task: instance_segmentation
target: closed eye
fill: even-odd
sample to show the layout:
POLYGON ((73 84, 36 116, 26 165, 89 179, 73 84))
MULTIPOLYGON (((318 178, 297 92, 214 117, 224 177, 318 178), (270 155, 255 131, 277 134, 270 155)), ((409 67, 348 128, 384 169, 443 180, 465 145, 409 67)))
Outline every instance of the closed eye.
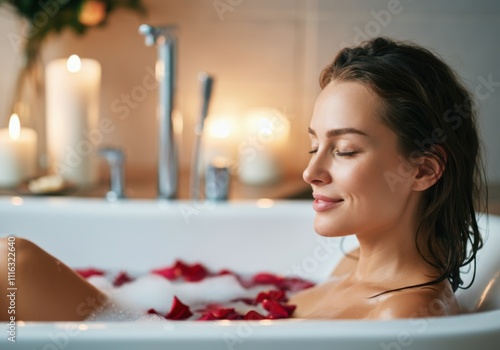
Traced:
MULTIPOLYGON (((337 151, 336 150, 335 155, 343 157, 346 157, 353 156, 359 152, 353 151, 343 152, 337 151)), ((310 154, 314 154, 318 152, 318 149, 314 149, 307 152, 310 154)))
POLYGON ((336 150, 335 155, 342 157, 349 157, 353 156, 359 152, 354 151, 350 151, 344 152, 337 151, 336 150))

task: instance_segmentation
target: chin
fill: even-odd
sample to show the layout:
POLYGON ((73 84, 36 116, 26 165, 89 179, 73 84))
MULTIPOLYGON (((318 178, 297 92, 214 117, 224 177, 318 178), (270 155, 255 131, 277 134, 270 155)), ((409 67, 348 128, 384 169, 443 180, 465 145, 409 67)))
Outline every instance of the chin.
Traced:
POLYGON ((314 229, 316 233, 322 236, 327 237, 340 237, 349 235, 353 234, 352 230, 346 229, 341 223, 336 223, 330 219, 323 218, 317 215, 314 222, 314 229))

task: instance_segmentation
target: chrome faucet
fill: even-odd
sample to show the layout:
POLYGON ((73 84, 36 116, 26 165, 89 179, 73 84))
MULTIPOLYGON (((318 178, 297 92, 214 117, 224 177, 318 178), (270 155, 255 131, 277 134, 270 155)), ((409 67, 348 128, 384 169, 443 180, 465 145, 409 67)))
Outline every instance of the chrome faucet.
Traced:
POLYGON ((176 39, 174 35, 175 26, 165 26, 155 27, 145 24, 139 25, 139 33, 145 36, 145 42, 147 46, 151 46, 156 45, 158 50, 158 60, 156 64, 156 76, 159 86, 158 123, 159 129, 158 154, 158 198, 172 199, 177 196, 178 174, 178 163, 172 116, 173 109, 175 82, 175 73, 176 39))

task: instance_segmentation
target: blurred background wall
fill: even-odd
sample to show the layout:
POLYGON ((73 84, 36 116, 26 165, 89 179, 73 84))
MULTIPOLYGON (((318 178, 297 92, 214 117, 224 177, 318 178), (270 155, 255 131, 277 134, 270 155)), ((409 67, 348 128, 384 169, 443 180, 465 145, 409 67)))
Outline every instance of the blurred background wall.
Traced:
MULTIPOLYGON (((148 16, 143 18, 124 9, 113 14, 104 28, 93 28, 82 38, 69 31, 50 38, 43 52, 44 62, 74 54, 95 59, 102 64, 100 114, 112 120, 116 128, 104 137, 103 144, 121 147, 126 151, 128 167, 149 169, 156 168, 157 127, 155 114, 157 90, 152 90, 128 104, 124 103, 123 97, 132 94, 154 67, 157 54, 155 48, 145 46, 143 37, 138 34, 138 26, 143 23, 156 24, 176 24, 178 28, 178 72, 176 108, 184 120, 180 150, 183 167, 189 167, 194 128, 200 106, 200 90, 197 73, 205 70, 217 77, 210 113, 215 114, 229 114, 237 123, 245 111, 262 106, 279 109, 291 122, 290 141, 282 156, 288 172, 299 175, 309 159, 307 128, 315 99, 319 91, 318 74, 340 48, 357 43, 367 37, 385 35, 400 39, 414 40, 438 53, 459 72, 480 103, 480 126, 486 149, 488 177, 491 183, 500 183, 500 115, 500 2, 493 0, 368 0, 145 0, 148 16), (220 10, 222 2, 226 11, 220 10)), ((16 74, 19 67, 21 55, 10 42, 8 34, 21 31, 17 17, 5 9, 0 9, 0 127, 6 127, 16 74)), ((43 110, 30 122, 38 128, 40 153, 44 152, 43 110)))

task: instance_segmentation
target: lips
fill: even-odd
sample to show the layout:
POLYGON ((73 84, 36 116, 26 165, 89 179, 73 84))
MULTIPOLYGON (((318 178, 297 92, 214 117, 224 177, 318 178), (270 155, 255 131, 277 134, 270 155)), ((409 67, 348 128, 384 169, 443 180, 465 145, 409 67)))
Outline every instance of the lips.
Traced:
POLYGON ((314 200, 313 205, 313 209, 317 212, 323 212, 329 210, 338 206, 345 200, 339 197, 335 198, 333 198, 329 197, 315 193, 313 193, 314 200))

